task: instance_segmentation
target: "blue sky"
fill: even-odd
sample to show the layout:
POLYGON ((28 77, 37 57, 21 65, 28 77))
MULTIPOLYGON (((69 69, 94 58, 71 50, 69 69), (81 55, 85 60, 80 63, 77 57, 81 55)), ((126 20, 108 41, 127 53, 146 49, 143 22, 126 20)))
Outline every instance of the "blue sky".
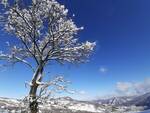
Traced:
MULTIPOLYGON (((90 59, 90 62, 76 66, 69 65, 65 66, 60 66, 56 64, 49 66, 50 75, 57 74, 61 74, 65 75, 66 79, 70 80, 72 83, 69 88, 75 89, 82 93, 81 95, 77 94, 71 96, 78 99, 93 98, 100 96, 108 95, 115 92, 117 88, 117 82, 124 83, 125 86, 121 88, 126 88, 127 83, 142 83, 145 79, 150 78, 150 6, 149 8, 150 0, 86 0, 59 0, 63 5, 64 3, 69 10, 70 14, 75 14, 75 17, 73 17, 78 26, 84 26, 85 29, 79 33, 80 42, 87 40, 92 41, 96 41, 97 45, 93 54, 90 59)), ((14 67, 10 67, 6 70, 0 72, 0 96, 20 98, 28 93, 28 89, 24 87, 24 82, 30 80, 33 74, 27 68, 19 64, 14 67)), ((1 31, 0 34, 0 48, 3 49, 4 47, 4 43, 8 40, 12 40, 11 36, 9 36, 1 31)))

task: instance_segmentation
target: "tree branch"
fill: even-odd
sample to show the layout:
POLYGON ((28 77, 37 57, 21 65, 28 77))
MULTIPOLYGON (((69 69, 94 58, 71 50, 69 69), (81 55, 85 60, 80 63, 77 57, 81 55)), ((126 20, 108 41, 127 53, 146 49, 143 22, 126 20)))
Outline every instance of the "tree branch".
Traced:
POLYGON ((10 55, 1 54, 0 56, 0 60, 8 60, 16 62, 22 62, 23 63, 32 69, 33 73, 35 71, 31 64, 25 60, 13 55, 14 56, 10 55))

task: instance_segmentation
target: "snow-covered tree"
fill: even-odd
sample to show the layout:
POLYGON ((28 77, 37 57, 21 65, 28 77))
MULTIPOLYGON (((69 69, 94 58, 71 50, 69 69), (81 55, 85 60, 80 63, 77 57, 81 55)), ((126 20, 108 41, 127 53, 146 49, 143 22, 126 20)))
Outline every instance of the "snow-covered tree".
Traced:
MULTIPOLYGON (((60 4, 55 0, 29 0, 29 3, 26 5, 22 5, 23 0, 14 0, 14 3, 10 2, 10 3, 5 0, 1 0, 1 3, 4 4, 6 11, 3 16, 3 22, 5 19, 5 30, 16 37, 21 43, 12 46, 7 42, 10 48, 11 48, 9 52, 5 51, 0 53, 0 60, 5 60, 14 64, 18 62, 26 65, 32 69, 34 74, 32 79, 30 83, 30 90, 29 95, 30 107, 31 113, 37 113, 38 109, 37 108, 38 103, 37 102, 37 91, 40 85, 45 85, 47 88, 47 85, 51 85, 51 83, 46 83, 42 82, 44 75, 45 67, 49 62, 54 61, 61 63, 81 63, 86 61, 90 54, 93 50, 94 46, 96 45, 94 41, 93 43, 87 41, 84 43, 80 43, 76 37, 78 32, 84 28, 82 27, 77 27, 73 20, 68 16, 68 10, 64 6, 60 4), (36 66, 31 63, 31 58, 35 62, 36 66)), ((57 81, 62 80, 60 79, 57 78, 57 81)))

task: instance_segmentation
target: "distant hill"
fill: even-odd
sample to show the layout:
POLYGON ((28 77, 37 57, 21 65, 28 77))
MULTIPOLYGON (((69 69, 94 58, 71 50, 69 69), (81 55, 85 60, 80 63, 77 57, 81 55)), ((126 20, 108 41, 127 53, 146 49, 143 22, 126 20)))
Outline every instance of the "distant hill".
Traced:
MULTIPOLYGON (((81 101, 75 100, 69 97, 54 98, 49 100, 45 103, 44 104, 40 103, 40 108, 42 112, 43 113, 49 113, 50 111, 53 113, 92 113, 130 113, 134 113, 137 111, 141 111, 144 109, 150 109, 150 93, 145 94, 140 96, 136 96, 128 97, 127 96, 121 97, 115 97, 108 99, 100 99, 93 101, 81 101)), ((0 99, 0 113, 17 113, 19 112, 15 112, 20 110, 20 108, 23 109, 26 107, 23 105, 27 103, 22 103, 22 101, 17 99, 1 98, 0 99)))
POLYGON ((124 105, 132 105, 139 106, 143 106, 147 109, 150 109, 150 93, 146 93, 146 94, 136 97, 131 100, 124 103, 124 105))
POLYGON ((138 96, 131 96, 127 97, 129 96, 119 97, 115 97, 107 99, 100 99, 93 101, 98 103, 101 104, 106 104, 116 106, 141 106, 145 108, 146 109, 150 109, 150 93, 146 93, 146 94, 138 96))
POLYGON ((101 104, 115 105, 116 106, 122 105, 122 104, 127 102, 133 99, 134 97, 135 96, 130 97, 126 96, 121 96, 123 97, 112 97, 108 99, 100 99, 93 101, 100 104, 101 104))

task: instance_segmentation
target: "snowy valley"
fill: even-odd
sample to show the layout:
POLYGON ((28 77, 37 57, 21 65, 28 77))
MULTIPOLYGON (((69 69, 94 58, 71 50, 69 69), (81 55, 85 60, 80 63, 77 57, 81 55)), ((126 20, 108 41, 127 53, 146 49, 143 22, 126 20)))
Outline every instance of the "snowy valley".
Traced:
MULTIPOLYGON (((55 99, 51 99, 44 104, 40 104, 39 107, 41 111, 41 113, 150 113, 150 111, 148 110, 150 107, 150 93, 145 94, 140 96, 124 97, 116 97, 108 99, 102 99, 95 101, 81 101, 75 100, 69 97, 63 97, 55 99)), ((21 100, 5 98, 0 98, 0 113, 25 113, 24 110, 24 105, 25 104, 21 103, 21 100)))

